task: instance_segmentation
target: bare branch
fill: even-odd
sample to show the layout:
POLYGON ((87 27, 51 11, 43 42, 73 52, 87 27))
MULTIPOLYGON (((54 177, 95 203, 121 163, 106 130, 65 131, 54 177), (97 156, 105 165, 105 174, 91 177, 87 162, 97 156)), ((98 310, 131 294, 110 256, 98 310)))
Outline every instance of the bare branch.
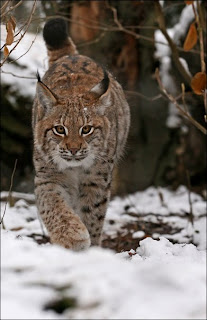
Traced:
MULTIPOLYGON (((151 101, 151 102, 161 99, 165 99, 169 100, 168 99, 165 95, 161 94, 159 94, 153 97, 148 97, 139 92, 135 91, 131 91, 125 90, 123 91, 127 94, 125 95, 133 95, 138 96, 147 101, 151 101)), ((176 97, 174 97, 174 100, 177 101, 183 97, 183 93, 180 94, 176 97)), ((190 91, 191 92, 185 92, 185 95, 190 95, 194 94, 190 91)))
POLYGON ((88 41, 81 43, 80 42, 77 46, 77 48, 84 47, 86 45, 90 45, 96 43, 98 43, 105 35, 105 31, 103 31, 103 32, 99 34, 100 35, 93 40, 89 41, 88 41))
POLYGON ((5 74, 9 74, 13 76, 14 77, 25 79, 34 79, 35 81, 36 77, 28 77, 17 75, 11 72, 6 72, 2 70, 0 71, 5 74))
POLYGON ((8 0, 6 1, 5 2, 2 6, 1 9, 1 18, 2 18, 7 7, 11 1, 12 0, 8 0))
POLYGON ((109 4, 110 3, 106 2, 108 8, 110 8, 113 14, 113 18, 115 23, 118 27, 118 29, 122 31, 124 29, 118 18, 117 11, 117 9, 109 4))
MULTIPOLYGON (((123 26, 122 24, 122 29, 109 25, 104 24, 97 26, 89 22, 89 24, 69 18, 64 17, 65 20, 84 27, 90 29, 97 29, 101 31, 101 30, 105 32, 118 32, 122 31, 123 32, 131 35, 137 39, 142 39, 149 42, 163 45, 169 47, 169 44, 161 41, 155 41, 154 38, 149 37, 139 34, 128 29, 134 28, 149 29, 156 29, 155 27, 141 26, 123 26)), ((47 16, 46 21, 47 19, 63 17, 59 15, 53 15, 51 16, 47 16)), ((200 51, 191 49, 191 53, 197 54, 200 54, 200 51)), ((177 46, 177 50, 181 52, 185 52, 185 50, 181 47, 177 46)), ((42 20, 42 18, 32 20, 34 21, 38 20, 42 20)), ((90 21, 93 22, 93 20, 90 21)))
MULTIPOLYGON (((194 13, 197 25, 198 32, 199 36, 200 50, 201 70, 204 73, 206 73, 205 54, 204 49, 203 33, 203 30, 201 24, 201 18, 199 14, 197 12, 195 8, 194 3, 192 3, 194 13)), ((205 90, 203 95, 204 101, 205 114, 204 117, 206 123, 207 121, 207 103, 206 90, 205 90)), ((200 4, 198 1, 197 4, 198 12, 201 13, 200 4)))
POLYGON ((179 111, 181 115, 185 117, 195 126, 203 133, 206 135, 207 135, 207 130, 191 116, 189 113, 182 109, 182 108, 177 102, 173 96, 167 92, 167 91, 164 87, 162 83, 159 75, 159 71, 157 67, 155 74, 157 80, 159 84, 161 90, 168 98, 176 107, 179 111))
MULTIPOLYGON (((194 13, 197 25, 199 37, 200 47, 200 51, 201 67, 201 71, 205 73, 206 72, 206 68, 204 56, 204 50, 203 33, 202 26, 201 26, 199 14, 197 14, 197 11, 196 11, 194 3, 192 3, 194 13)), ((199 7, 200 6, 199 2, 197 2, 197 6, 199 7)))
POLYGON ((6 11, 3 15, 2 13, 1 18, 6 15, 10 12, 14 10, 15 8, 19 7, 19 6, 23 1, 24 0, 20 0, 16 5, 12 6, 9 7, 8 11, 6 11))
POLYGON ((188 198, 190 210, 189 215, 189 219, 193 226, 194 221, 193 208, 191 196, 191 188, 190 177, 189 170, 186 169, 186 175, 188 190, 188 198))
POLYGON ((153 97, 148 97, 144 95, 139 92, 135 91, 131 91, 125 90, 124 92, 128 95, 134 95, 138 96, 147 101, 155 101, 164 97, 163 96, 162 94, 159 94, 153 97))
POLYGON ((10 186, 8 195, 6 204, 5 205, 4 212, 0 222, 0 225, 1 223, 4 230, 5 228, 5 226, 3 221, 6 211, 7 204, 11 196, 11 192, 13 185, 13 180, 16 169, 17 163, 18 160, 16 158, 15 162, 11 178, 10 186))
POLYGON ((188 112, 188 111, 185 99, 185 84, 183 83, 181 84, 182 94, 182 102, 186 112, 188 112))
POLYGON ((33 5, 29 18, 27 19, 26 26, 24 33, 22 34, 15 45, 11 50, 8 56, 4 58, 3 62, 0 65, 1 68, 2 66, 5 62, 6 62, 10 55, 15 49, 22 39, 26 33, 29 27, 34 13, 36 8, 37 0, 34 0, 33 5))
POLYGON ((157 14, 157 19, 159 26, 160 31, 162 32, 166 39, 171 49, 173 62, 174 62, 177 69, 182 76, 189 85, 190 85, 191 81, 191 77, 190 76, 182 64, 179 59, 179 56, 176 44, 175 44, 171 38, 168 33, 165 25, 165 21, 161 5, 160 5, 159 1, 156 0, 155 3, 155 7, 157 14))
MULTIPOLYGON (((186 79, 187 82, 189 83, 191 79, 190 77, 181 63, 179 59, 178 51, 184 52, 185 51, 183 48, 176 46, 172 40, 167 33, 166 27, 165 30, 165 34, 164 34, 168 43, 165 43, 160 41, 156 41, 152 38, 138 34, 132 30, 128 30, 128 26, 123 26, 118 19, 117 11, 115 7, 110 6, 107 1, 107 7, 111 9, 113 13, 114 22, 119 27, 117 28, 110 28, 110 26, 108 31, 121 31, 125 33, 129 34, 133 36, 137 39, 142 39, 146 41, 149 41, 153 43, 161 44, 166 46, 170 46, 170 47, 172 51, 172 55, 174 55, 175 63, 186 79)), ((191 52, 198 54, 200 54, 200 52, 196 50, 191 50, 191 52)), ((160 9, 161 7, 159 3, 160 9)), ((164 15, 163 18, 164 20, 164 15)))

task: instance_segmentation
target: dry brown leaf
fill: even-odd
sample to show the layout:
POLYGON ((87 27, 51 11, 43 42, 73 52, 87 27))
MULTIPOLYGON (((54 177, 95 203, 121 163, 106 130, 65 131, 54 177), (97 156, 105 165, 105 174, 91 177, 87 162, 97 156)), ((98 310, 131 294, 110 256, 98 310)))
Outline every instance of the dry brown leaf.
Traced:
POLYGON ((7 45, 11 45, 13 43, 14 39, 14 34, 13 25, 11 21, 9 20, 6 25, 7 32, 6 43, 7 45))
POLYGON ((206 73, 202 72, 199 72, 195 74, 191 81, 191 86, 195 94, 196 93, 198 95, 202 95, 204 91, 206 88, 206 73))
POLYGON ((11 22, 13 27, 13 31, 15 31, 16 25, 16 19, 12 16, 11 15, 10 20, 11 22))
POLYGON ((9 55, 9 51, 6 45, 4 48, 3 54, 4 52, 4 57, 7 57, 9 55))
POLYGON ((185 1, 186 4, 189 5, 193 4, 194 1, 185 1))
POLYGON ((18 227, 10 229, 12 231, 18 231, 23 229, 23 227, 18 227))
POLYGON ((187 51, 191 50, 196 44, 198 39, 197 32, 195 25, 195 21, 194 23, 192 23, 188 31, 188 33, 185 40, 183 47, 184 50, 187 51))

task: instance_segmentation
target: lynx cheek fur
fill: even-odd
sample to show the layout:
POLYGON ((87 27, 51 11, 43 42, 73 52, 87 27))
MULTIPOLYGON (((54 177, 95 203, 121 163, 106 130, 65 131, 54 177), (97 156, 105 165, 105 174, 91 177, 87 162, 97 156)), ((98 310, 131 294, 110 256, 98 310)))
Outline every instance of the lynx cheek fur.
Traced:
POLYGON ((35 168, 35 191, 37 206, 41 217, 49 233, 52 242, 74 250, 79 250, 87 248, 91 245, 99 245, 106 210, 109 199, 113 167, 122 154, 125 143, 127 138, 130 120, 129 108, 121 87, 111 74, 91 59, 85 56, 79 55, 72 41, 68 36, 65 22, 61 19, 52 19, 46 23, 43 32, 44 39, 47 45, 49 60, 49 68, 42 80, 38 77, 36 96, 33 107, 34 164, 35 168))

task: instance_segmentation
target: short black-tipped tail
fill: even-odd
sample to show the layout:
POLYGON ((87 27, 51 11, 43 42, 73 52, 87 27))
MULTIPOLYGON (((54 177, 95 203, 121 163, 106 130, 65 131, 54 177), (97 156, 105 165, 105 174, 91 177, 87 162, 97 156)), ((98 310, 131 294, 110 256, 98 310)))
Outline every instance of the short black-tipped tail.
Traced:
POLYGON ((78 54, 76 47, 72 40, 68 35, 68 29, 67 24, 65 20, 61 18, 55 18, 46 22, 46 23, 43 30, 43 37, 47 47, 48 51, 49 61, 50 65, 56 61, 58 59, 65 55, 73 55, 78 54))
POLYGON ((46 23, 43 30, 43 37, 46 43, 46 45, 52 49, 57 49, 61 48, 67 43, 68 37, 68 33, 66 21, 60 18, 55 18, 57 19, 52 19, 46 22, 46 23))

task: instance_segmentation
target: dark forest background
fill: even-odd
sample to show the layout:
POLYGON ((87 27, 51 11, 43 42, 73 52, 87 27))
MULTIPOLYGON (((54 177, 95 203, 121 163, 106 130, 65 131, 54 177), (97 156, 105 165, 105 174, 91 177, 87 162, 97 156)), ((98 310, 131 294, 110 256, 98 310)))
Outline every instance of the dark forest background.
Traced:
MULTIPOLYGON (((182 184, 198 192, 202 192, 206 186, 206 136, 194 125, 187 119, 181 116, 179 125, 172 127, 166 125, 169 112, 169 100, 160 89, 155 74, 156 68, 161 68, 160 59, 156 57, 155 31, 161 28, 160 19, 164 19, 166 29, 174 27, 179 20, 183 9, 187 5, 185 1, 165 1, 162 7, 158 1, 62 1, 38 1, 38 8, 30 26, 29 32, 35 32, 37 26, 51 17, 61 16, 68 20, 69 33, 76 44, 80 53, 91 57, 111 71, 123 87, 131 109, 131 127, 125 155, 115 172, 114 183, 114 194, 122 195, 144 189, 152 185, 157 186, 169 186, 175 189, 182 184), (39 17, 42 11, 43 16, 39 17)), ((27 99, 16 92, 9 85, 1 84, 1 190, 9 190, 11 177, 14 166, 15 159, 18 159, 13 185, 13 191, 33 192, 32 138, 31 121, 32 97, 27 99), (16 101, 14 106, 10 98, 11 92, 16 101)), ((194 93, 188 81, 175 62, 171 54, 171 68, 169 72, 173 79, 176 90, 175 95, 178 103, 182 104, 181 82, 185 84, 185 99, 190 113, 196 121, 205 127, 203 97, 194 93)), ((180 56, 186 60, 192 75, 201 71, 199 40, 192 50, 186 51, 182 50, 188 29, 176 45, 180 56)), ((29 5, 24 2, 11 13, 19 22, 29 14, 29 5)), ((205 40, 206 41, 205 19, 206 15, 206 5, 204 1, 200 4, 201 21, 205 40)), ((6 23, 6 19, 1 22, 6 23)))

